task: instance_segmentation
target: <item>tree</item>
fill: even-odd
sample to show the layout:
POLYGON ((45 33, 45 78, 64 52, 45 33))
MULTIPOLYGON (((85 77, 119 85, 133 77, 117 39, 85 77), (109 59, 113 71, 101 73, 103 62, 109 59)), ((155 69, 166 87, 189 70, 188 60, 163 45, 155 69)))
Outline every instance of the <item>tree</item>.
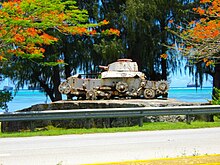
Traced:
POLYGON ((1 89, 0 94, 0 109, 2 109, 6 111, 4 112, 8 112, 8 107, 7 102, 11 101, 13 99, 12 94, 8 91, 3 91, 5 90, 2 91, 1 89))
MULTIPOLYGON (((98 65, 106 65, 113 61, 117 60, 118 58, 122 58, 125 53, 124 52, 124 47, 122 47, 122 38, 121 33, 120 31, 120 36, 114 37, 116 36, 102 36, 94 38, 84 38, 85 43, 81 44, 88 48, 85 57, 81 63, 86 66, 79 68, 90 68, 93 69, 86 72, 85 70, 85 73, 90 72, 96 72, 101 71, 98 69, 98 65), (90 43, 95 43, 93 44, 90 43), (82 63, 85 62, 84 64, 82 63), (90 67, 87 66, 92 66, 90 67)), ((109 24, 105 26, 101 26, 97 31, 101 31, 105 29, 106 27, 110 29, 110 28, 114 27, 121 30, 122 31, 120 18, 121 14, 121 6, 124 2, 121 0, 103 1, 105 0, 83 1, 80 0, 76 2, 78 2, 80 10, 81 9, 85 9, 87 10, 89 15, 89 19, 94 22, 98 22, 104 19, 109 20, 109 24)))
POLYGON ((178 25, 179 30, 177 31, 170 30, 180 38, 180 44, 178 44, 179 52, 188 59, 191 63, 196 64, 198 69, 204 73, 208 73, 213 76, 213 86, 219 89, 220 87, 220 61, 219 57, 220 49, 219 43, 220 43, 220 0, 200 0, 200 6, 196 8, 193 8, 194 13, 196 13, 200 18, 189 22, 186 28, 178 25))
POLYGON ((94 24, 88 23, 88 16, 86 10, 79 10, 75 5, 76 1, 66 1, 62 2, 59 0, 11 0, 11 1, 2 3, 2 8, 0 11, 1 16, 0 23, 0 36, 1 60, 6 59, 7 56, 12 54, 15 55, 20 56, 23 58, 35 58, 44 57, 43 53, 44 53, 43 45, 49 45, 54 42, 59 40, 57 38, 47 32, 49 28, 50 29, 65 34, 79 35, 88 34, 96 34, 95 27, 103 25, 109 23, 105 20, 99 23, 94 24))
MULTIPOLYGON (((95 46, 91 45, 88 38, 83 38, 83 44, 85 48, 79 52, 88 51, 85 55, 76 56, 75 60, 78 60, 82 67, 77 68, 92 68, 92 71, 89 70, 89 72, 95 71, 97 64, 105 65, 113 61, 119 57, 124 58, 131 58, 138 63, 140 70, 146 73, 148 78, 154 80, 167 79, 170 72, 173 72, 178 69, 179 61, 172 57, 162 58, 159 56, 166 53, 167 48, 162 46, 162 43, 167 42, 174 44, 175 37, 166 31, 165 27, 169 24, 169 19, 174 19, 180 22, 183 20, 183 14, 185 20, 185 14, 180 10, 190 8, 191 2, 190 0, 154 0, 150 1, 140 0, 123 0, 101 1, 95 0, 97 1, 78 1, 79 8, 88 10, 90 20, 95 21, 106 19, 110 21, 107 27, 117 27, 120 31, 120 36, 116 39, 110 37, 94 38, 95 46), (123 48, 119 47, 123 46, 123 48)), ((78 43, 74 42, 75 47, 78 43)))
POLYGON ((62 57, 62 52, 60 48, 62 44, 62 37, 65 36, 82 36, 84 35, 89 36, 102 34, 109 35, 119 35, 119 30, 111 29, 104 30, 99 33, 95 29, 101 26, 109 23, 105 20, 98 23, 89 23, 88 14, 87 10, 81 10, 76 7, 76 1, 44 0, 10 0, 10 1, 2 3, 2 8, 0 11, 1 16, 0 19, 0 59, 5 69, 2 69, 3 73, 9 76, 15 80, 19 80, 20 84, 22 85, 29 82, 38 82, 44 89, 51 99, 53 101, 61 99, 61 95, 58 91, 58 86, 60 83, 60 69, 58 64, 62 64, 66 61, 64 57, 62 57), (14 72, 7 72, 10 68, 14 72), (55 42, 57 46, 52 46, 55 42))
MULTIPOLYGON (((125 22, 126 42, 126 46, 128 50, 128 56, 135 59, 138 63, 140 67, 146 74, 149 79, 156 80, 164 79, 165 81, 168 77, 170 72, 177 70, 180 63, 177 59, 173 58, 167 54, 167 47, 164 47, 163 44, 171 44, 175 43, 175 36, 172 34, 167 32, 166 27, 169 26, 169 20, 176 20, 177 23, 184 21, 184 19, 188 18, 182 10, 187 9, 192 5, 191 1, 187 0, 154 0, 150 1, 140 0, 127 0, 126 3, 126 8, 124 16, 123 14, 123 19, 126 23, 125 22)), ((123 32, 122 30, 121 36, 123 36, 123 32)))

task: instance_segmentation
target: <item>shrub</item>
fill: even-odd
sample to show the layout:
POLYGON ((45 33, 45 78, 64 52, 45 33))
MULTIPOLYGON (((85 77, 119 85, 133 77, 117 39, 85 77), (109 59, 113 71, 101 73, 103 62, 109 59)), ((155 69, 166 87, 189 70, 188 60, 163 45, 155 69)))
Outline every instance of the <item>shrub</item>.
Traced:
POLYGON ((214 93, 212 101, 213 106, 214 105, 220 105, 220 89, 216 88, 214 88, 214 93))
POLYGON ((12 94, 11 92, 5 90, 1 90, 0 93, 0 108, 6 112, 8 112, 8 107, 7 103, 13 99, 12 94))

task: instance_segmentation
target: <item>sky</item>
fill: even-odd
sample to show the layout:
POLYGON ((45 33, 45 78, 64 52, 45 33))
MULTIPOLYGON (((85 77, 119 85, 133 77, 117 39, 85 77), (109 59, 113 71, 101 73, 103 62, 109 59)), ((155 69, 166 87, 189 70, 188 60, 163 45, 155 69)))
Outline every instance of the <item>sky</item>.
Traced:
MULTIPOLYGON (((192 75, 189 75, 189 71, 188 68, 185 70, 184 66, 188 65, 187 64, 186 58, 185 60, 181 59, 182 63, 182 73, 181 75, 180 71, 176 71, 178 72, 174 74, 171 74, 169 78, 167 79, 169 79, 170 87, 187 87, 187 85, 188 83, 193 84, 195 84, 195 81, 192 75)), ((212 80, 213 80, 211 76, 208 77, 208 80, 205 80, 205 76, 204 75, 204 80, 202 86, 205 87, 212 87, 212 80)))
MULTIPOLYGON (((194 83, 193 77, 183 73, 182 75, 179 73, 175 74, 176 75, 172 74, 170 77, 170 87, 186 87, 188 83, 194 83)), ((207 82, 206 79, 203 84, 203 87, 212 87, 212 79, 213 78, 209 77, 207 82)))

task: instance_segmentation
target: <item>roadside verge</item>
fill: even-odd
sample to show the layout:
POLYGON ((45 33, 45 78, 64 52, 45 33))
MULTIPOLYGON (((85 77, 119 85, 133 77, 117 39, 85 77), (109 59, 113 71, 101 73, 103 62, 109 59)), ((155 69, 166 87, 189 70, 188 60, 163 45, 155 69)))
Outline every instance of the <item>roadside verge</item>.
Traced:
POLYGON ((120 162, 111 162, 105 163, 87 164, 83 164, 86 165, 190 165, 220 165, 220 154, 217 154, 213 155, 209 155, 195 156, 172 158, 151 159, 149 160, 139 160, 120 162))

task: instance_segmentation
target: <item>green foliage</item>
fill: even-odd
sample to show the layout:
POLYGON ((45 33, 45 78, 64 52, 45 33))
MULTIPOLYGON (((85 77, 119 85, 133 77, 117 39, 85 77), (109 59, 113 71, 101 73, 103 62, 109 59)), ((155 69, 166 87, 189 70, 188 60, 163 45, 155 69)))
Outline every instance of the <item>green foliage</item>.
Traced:
POLYGON ((120 58, 120 55, 123 54, 124 50, 123 51, 121 40, 119 40, 115 38, 109 41, 104 38, 102 38, 100 43, 96 44, 94 44, 94 49, 105 62, 105 64, 108 64, 114 60, 118 60, 116 59, 120 58))
MULTIPOLYGON (((211 102, 213 105, 220 105, 220 89, 216 88, 213 88, 213 94, 214 92, 213 97, 213 98, 211 102)), ((220 114, 217 114, 216 117, 220 119, 220 114)))
POLYGON ((12 94, 11 92, 3 90, 1 90, 0 93, 0 108, 6 111, 7 112, 8 111, 8 107, 7 103, 13 99, 12 94))
POLYGON ((220 105, 220 90, 216 88, 214 88, 214 91, 215 95, 214 95, 211 103, 214 105, 220 105))
MULTIPOLYGON (((188 8, 189 1, 181 0, 154 0, 150 1, 144 0, 122 0, 102 1, 96 0, 92 1, 50 0, 37 0, 32 3, 32 0, 23 0, 21 8, 26 12, 25 19, 17 20, 11 20, 15 25, 19 24, 37 28, 55 38, 51 38, 56 41, 47 42, 52 45, 43 44, 44 40, 41 40, 37 37, 25 37, 26 42, 40 43, 43 47, 42 51, 38 51, 27 54, 27 56, 20 54, 18 55, 31 58, 29 62, 13 56, 14 61, 8 64, 4 70, 4 74, 10 75, 10 78, 22 85, 32 83, 46 87, 48 90, 48 96, 53 95, 57 87, 54 83, 59 84, 59 77, 54 78, 54 73, 58 71, 62 78, 66 78, 78 72, 89 73, 95 73, 100 72, 97 65, 106 65, 118 58, 131 58, 138 63, 140 70, 146 73, 148 78, 156 77, 164 68, 170 71, 175 71, 178 67, 181 60, 170 58, 166 59, 167 67, 162 67, 160 55, 166 51, 160 44, 169 41, 171 45, 175 38, 172 34, 168 35, 164 27, 167 26, 170 18, 178 22, 187 17, 179 11, 182 8, 188 8), (104 34, 111 31, 105 29, 116 28, 120 31, 120 36, 116 38, 112 36, 98 35, 84 35, 83 32, 85 27, 95 33, 100 34, 104 34), (26 21, 29 16, 36 16, 35 21, 30 20, 26 21), (97 23, 105 19, 109 20, 102 23, 97 23), (69 26, 59 26, 64 23, 69 26), (101 26, 104 24, 109 21, 105 26, 101 26), (53 12, 57 12, 54 17, 53 12), (36 60, 38 56, 42 57, 36 60), (76 26, 80 28, 74 28, 76 26), (61 62, 63 59, 63 65, 61 62), (53 70, 56 67, 56 71, 53 70)), ((8 37, 10 43, 12 37, 8 37)), ((15 12, 13 14, 20 14, 15 12)))
POLYGON ((213 92, 214 92, 213 98, 211 103, 214 105, 220 105, 220 89, 216 88, 213 88, 213 92))
POLYGON ((95 67, 94 66, 100 65, 99 61, 95 62, 90 62, 100 58, 93 49, 93 44, 99 43, 100 38, 104 38, 110 34, 112 39, 114 35, 119 35, 119 31, 115 30, 112 28, 108 31, 105 29, 111 28, 106 26, 109 22, 102 19, 91 21, 87 11, 84 7, 78 8, 76 1, 68 0, 23 0, 21 1, 13 1, 2 3, 2 8, 0 11, 0 25, 2 25, 0 29, 0 60, 2 60, 1 73, 13 80, 17 82, 16 87, 23 87, 24 85, 33 84, 41 86, 50 98, 52 101, 61 99, 61 95, 57 89, 60 83, 60 79, 59 75, 62 75, 62 78, 67 78, 73 70, 78 70, 82 68, 87 72, 93 72, 95 67))
POLYGON ((219 121, 215 122, 207 122, 195 121, 197 122, 192 122, 190 125, 182 122, 162 122, 144 123, 143 127, 135 126, 129 127, 125 127, 105 128, 101 128, 81 129, 70 129, 58 128, 51 126, 46 127, 46 129, 42 130, 37 130, 33 132, 23 132, 15 133, 17 132, 11 133, 1 133, 0 131, 0 137, 21 137, 40 136, 54 136, 58 135, 75 134, 82 134, 101 133, 106 133, 125 132, 144 131, 163 130, 167 130, 186 129, 207 128, 216 127, 220 127, 220 123, 219 121))
POLYGON ((58 34, 61 33, 67 35, 92 35, 96 34, 96 28, 100 26, 108 24, 108 21, 102 21, 94 23, 90 23, 88 13, 86 10, 81 10, 76 6, 76 2, 67 0, 63 1, 59 0, 24 0, 20 1, 11 1, 2 3, 0 13, 0 26, 1 24, 0 32, 0 36, 1 40, 0 45, 0 60, 7 57, 9 61, 8 55, 9 56, 17 55, 23 58, 28 58, 32 59, 37 58, 43 58, 45 50, 44 48, 45 46, 53 44, 59 40, 58 34))

